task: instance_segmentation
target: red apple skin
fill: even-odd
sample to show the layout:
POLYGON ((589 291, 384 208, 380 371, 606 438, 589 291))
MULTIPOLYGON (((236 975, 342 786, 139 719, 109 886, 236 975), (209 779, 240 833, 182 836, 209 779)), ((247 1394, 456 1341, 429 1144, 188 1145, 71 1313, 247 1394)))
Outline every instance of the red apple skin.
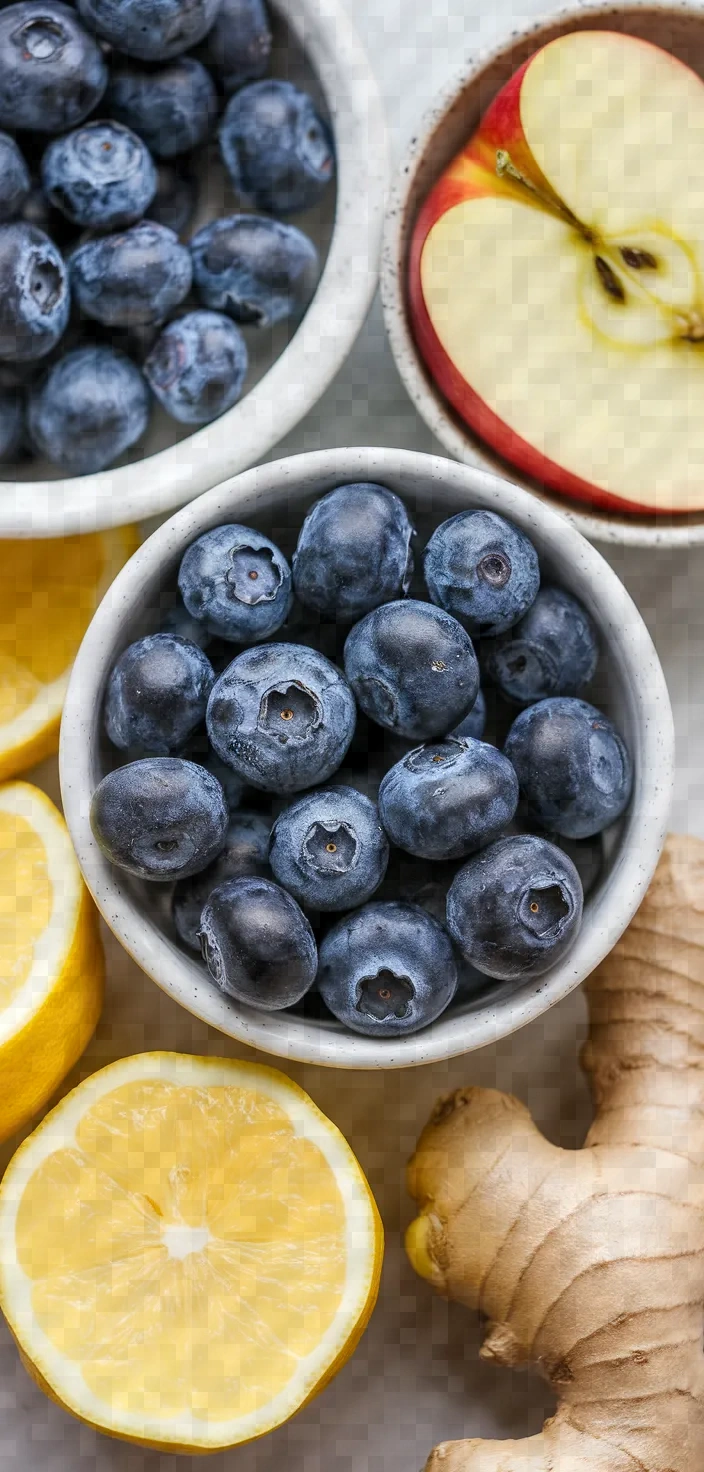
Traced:
MULTIPOLYGON (((496 174, 496 149, 508 150, 515 167, 544 192, 557 197, 532 155, 524 135, 520 115, 520 96, 523 78, 532 60, 532 56, 510 79, 491 103, 478 129, 464 149, 458 154, 425 200, 418 217, 411 239, 408 274, 408 304, 416 343, 433 379, 457 413, 499 455, 546 487, 568 497, 605 509, 652 515, 653 509, 616 497, 551 461, 506 425, 467 383, 441 344, 428 313, 423 295, 420 266, 423 248, 432 226, 444 213, 465 200, 486 195, 518 196, 525 207, 526 199, 509 180, 496 174)), ((686 508, 668 513, 673 516, 686 514, 686 508)))
MULTIPOLYGON (((559 198, 537 163, 526 140, 521 119, 520 103, 523 79, 534 58, 530 57, 511 77, 490 104, 477 129, 462 154, 484 166, 493 181, 500 183, 496 171, 496 153, 501 149, 508 151, 515 168, 560 207, 559 198)), ((510 190, 510 182, 506 180, 506 187, 510 190)), ((525 195, 520 196, 525 202, 525 195)))

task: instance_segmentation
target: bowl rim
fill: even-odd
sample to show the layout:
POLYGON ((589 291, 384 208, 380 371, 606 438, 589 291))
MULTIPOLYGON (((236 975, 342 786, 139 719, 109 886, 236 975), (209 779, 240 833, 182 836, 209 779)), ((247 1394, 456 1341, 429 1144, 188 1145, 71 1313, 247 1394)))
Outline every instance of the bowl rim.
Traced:
POLYGON ((429 147, 462 93, 519 44, 535 35, 537 48, 542 32, 565 28, 580 20, 657 13, 701 20, 704 28, 704 11, 696 0, 630 0, 618 4, 610 0, 577 0, 546 11, 505 33, 502 39, 470 55, 439 91, 423 115, 405 153, 390 191, 385 217, 380 282, 380 291, 385 325, 396 367, 412 402, 445 451, 463 463, 515 481, 518 486, 573 523, 589 541, 610 545, 656 548, 674 548, 704 544, 704 512, 674 518, 620 515, 613 511, 591 509, 530 481, 518 468, 505 461, 459 420, 433 383, 418 352, 408 318, 405 277, 408 203, 417 174, 429 147))
POLYGON ((318 451, 269 462, 215 487, 162 525, 128 561, 98 608, 77 655, 66 698, 61 732, 60 777, 65 815, 84 878, 106 922, 138 965, 185 1008, 235 1039, 281 1057, 311 1063, 351 1068, 401 1068, 455 1057, 514 1032, 571 992, 611 949, 639 906, 656 866, 666 835, 674 771, 674 729, 668 692, 655 648, 638 610, 615 572, 571 524, 526 492, 483 471, 442 458, 409 451, 359 447, 318 451), (421 475, 430 497, 437 484, 459 511, 469 503, 487 506, 515 519, 553 554, 567 559, 603 609, 602 632, 623 668, 632 672, 626 694, 642 748, 637 773, 638 800, 632 807, 610 881, 596 899, 590 925, 582 929, 571 951, 554 969, 514 995, 489 1001, 482 1010, 452 1016, 452 1027, 443 1033, 442 1018, 429 1028, 402 1039, 378 1041, 285 1013, 264 1013, 230 1003, 194 968, 196 963, 146 920, 93 839, 88 814, 98 769, 97 738, 104 685, 110 662, 148 582, 155 586, 161 569, 174 563, 191 540, 211 524, 292 506, 294 491, 308 482, 320 494, 323 476, 330 484, 421 475))
POLYGON ((377 287, 385 195, 389 173, 388 136, 380 91, 363 45, 341 0, 270 0, 273 7, 291 27, 322 87, 333 126, 338 164, 334 223, 326 262, 314 297, 290 342, 256 385, 230 411, 182 440, 142 460, 86 476, 49 480, 0 482, 0 538, 48 538, 99 531, 167 513, 260 460, 312 409, 345 362, 367 315, 377 287))

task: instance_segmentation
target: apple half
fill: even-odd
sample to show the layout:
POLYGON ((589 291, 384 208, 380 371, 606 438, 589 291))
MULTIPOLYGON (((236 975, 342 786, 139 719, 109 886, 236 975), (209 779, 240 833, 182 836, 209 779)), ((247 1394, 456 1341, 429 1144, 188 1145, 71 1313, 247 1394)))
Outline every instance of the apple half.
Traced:
POLYGON ((416 340, 429 371, 453 407, 483 440, 524 472, 562 494, 621 511, 672 514, 704 510, 704 82, 670 54, 637 38, 615 32, 584 30, 553 40, 528 60, 497 95, 471 140, 446 170, 422 206, 412 239, 409 284, 411 317, 416 340))

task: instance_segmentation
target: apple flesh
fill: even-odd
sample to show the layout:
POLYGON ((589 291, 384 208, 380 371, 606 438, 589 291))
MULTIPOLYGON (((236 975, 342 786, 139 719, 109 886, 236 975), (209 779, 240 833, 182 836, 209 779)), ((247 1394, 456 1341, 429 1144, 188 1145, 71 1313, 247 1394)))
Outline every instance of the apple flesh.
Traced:
POLYGON ((451 404, 484 441, 524 472, 562 494, 623 511, 669 514, 704 510, 704 83, 669 53, 636 38, 615 32, 586 30, 558 37, 527 61, 494 99, 474 136, 441 177, 422 207, 412 239, 408 296, 414 332, 428 369, 451 404))

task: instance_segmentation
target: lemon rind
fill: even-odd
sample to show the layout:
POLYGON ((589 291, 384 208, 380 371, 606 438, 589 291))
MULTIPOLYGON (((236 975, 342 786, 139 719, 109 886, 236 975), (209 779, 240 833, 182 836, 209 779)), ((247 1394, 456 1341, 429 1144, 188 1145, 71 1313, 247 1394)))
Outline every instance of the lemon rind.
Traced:
MULTIPOLYGON (((40 686, 34 700, 11 721, 0 727, 0 777, 4 779, 11 777, 58 749, 60 719, 71 672, 71 665, 54 680, 40 686)), ((105 565, 95 590, 94 612, 109 589, 117 574, 137 548, 139 541, 136 528, 126 527, 101 534, 105 556, 105 565)))
POLYGON ((41 790, 27 783, 16 782, 0 787, 0 811, 20 817, 27 821, 38 835, 44 847, 53 901, 49 923, 35 941, 31 968, 25 980, 0 1012, 0 1048, 23 1029, 44 1003, 57 982, 76 930, 83 892, 83 882, 67 828, 57 809, 41 790))
POLYGON ((60 716, 70 676, 69 668, 55 680, 48 684, 40 685, 36 696, 26 708, 10 722, 0 728, 1 749, 3 757, 27 746, 37 735, 60 716))

